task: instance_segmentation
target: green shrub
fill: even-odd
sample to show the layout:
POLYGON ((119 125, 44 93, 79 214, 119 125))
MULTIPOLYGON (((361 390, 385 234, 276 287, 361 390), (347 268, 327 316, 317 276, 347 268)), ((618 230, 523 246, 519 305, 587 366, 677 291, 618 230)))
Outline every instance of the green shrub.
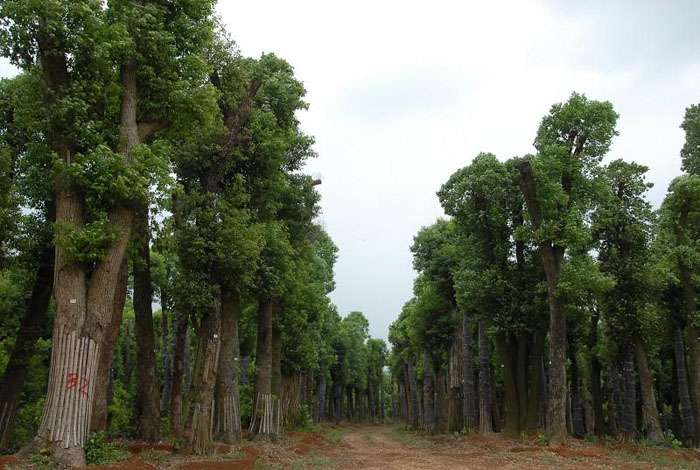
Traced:
POLYGON ((33 453, 28 456, 27 461, 31 464, 32 468, 39 470, 53 470, 58 468, 58 465, 54 462, 53 462, 49 456, 37 453, 33 453))
POLYGON ((85 447, 85 453, 87 464, 92 466, 112 464, 130 457, 129 452, 108 442, 107 441, 103 432, 99 432, 91 434, 85 447))

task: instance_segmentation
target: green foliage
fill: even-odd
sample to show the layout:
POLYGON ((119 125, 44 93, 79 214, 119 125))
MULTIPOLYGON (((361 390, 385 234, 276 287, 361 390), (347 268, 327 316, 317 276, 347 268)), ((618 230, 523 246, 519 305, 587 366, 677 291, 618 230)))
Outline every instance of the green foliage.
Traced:
POLYGON ((115 445, 110 443, 105 438, 105 434, 100 432, 90 434, 85 449, 85 457, 88 465, 93 466, 110 465, 130 457, 131 453, 115 445))

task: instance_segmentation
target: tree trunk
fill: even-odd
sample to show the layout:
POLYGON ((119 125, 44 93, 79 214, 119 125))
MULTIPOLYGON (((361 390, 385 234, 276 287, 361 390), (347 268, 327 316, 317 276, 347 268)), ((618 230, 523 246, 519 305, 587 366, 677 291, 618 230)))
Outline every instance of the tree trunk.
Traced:
POLYGON ((434 399, 435 395, 434 374, 432 362, 429 349, 425 348, 423 354, 423 401, 424 405, 423 422, 424 429, 431 434, 435 432, 435 408, 434 399))
POLYGON ((462 364, 463 398, 463 412, 464 428, 468 430, 472 430, 476 428, 477 418, 477 411, 476 394, 474 380, 473 343, 472 319, 466 314, 463 317, 462 364))
POLYGON ((323 364, 321 364, 317 382, 317 390, 316 397, 317 395, 316 408, 316 418, 317 422, 325 421, 325 399, 327 382, 326 381, 326 376, 323 364))
POLYGON ((191 337, 189 328, 185 329, 184 349, 183 354, 184 386, 184 393, 188 396, 190 391, 192 380, 191 355, 191 337))
POLYGON ((623 366, 623 377, 624 407, 622 423, 622 431, 626 438, 633 439, 636 437, 636 383, 634 369, 634 356, 632 348, 628 346, 625 356, 623 366))
POLYGON ((523 333, 517 336, 517 354, 514 358, 514 362, 516 366, 515 376, 516 380, 518 404, 518 427, 519 431, 526 429, 529 390, 528 389, 528 346, 532 341, 531 335, 523 333))
POLYGON ((272 367, 273 317, 274 303, 271 299, 260 298, 258 308, 256 363, 257 367, 256 376, 253 414, 251 426, 251 433, 275 438, 279 433, 279 423, 280 403, 277 396, 272 394, 272 367))
POLYGON ((452 338, 449 353, 449 369, 448 373, 449 380, 448 421, 448 432, 458 432, 462 430, 462 396, 461 394, 463 386, 462 375, 462 346, 463 328, 462 319, 456 307, 452 305, 451 312, 451 317, 453 325, 452 338))
POLYGON ((646 349, 644 343, 641 338, 637 335, 634 341, 634 347, 639 374, 642 406, 643 428, 651 440, 663 440, 663 433, 661 429, 654 391, 654 386, 652 373, 648 365, 646 349))
POLYGON ((341 384, 334 382, 332 387, 333 391, 334 399, 335 423, 338 424, 342 421, 343 397, 343 388, 341 384))
MULTIPOLYGON (((281 361, 281 351, 282 347, 281 340, 281 332, 277 321, 273 321, 271 349, 272 353, 271 366, 271 391, 273 395, 279 398, 282 398, 281 387, 282 382, 281 361)), ((276 313, 272 316, 277 316, 276 313)))
POLYGON ((148 207, 140 207, 135 217, 134 244, 136 248, 136 255, 133 261, 134 283, 134 305, 136 332, 137 360, 137 384, 136 407, 139 426, 139 438, 146 442, 157 442, 160 438, 160 425, 158 383, 156 375, 157 366, 155 353, 156 349, 152 310, 152 291, 150 269, 150 237, 148 207))
MULTIPOLYGON (((689 354, 690 358, 688 371, 689 375, 689 382, 691 394, 693 401, 693 417, 697 427, 700 422, 700 329, 693 325, 694 318, 691 317, 686 328, 688 340, 689 354)), ((694 444, 695 447, 700 447, 700 432, 696 429, 694 444)))
POLYGON ((682 441, 687 441, 683 433, 683 421, 681 417, 680 408, 679 385, 678 383, 677 370, 675 355, 672 355, 672 387, 671 392, 672 398, 671 402, 672 414, 672 432, 676 438, 682 441))
POLYGON ((442 433, 447 432, 448 426, 448 419, 447 412, 448 408, 447 403, 447 388, 446 371, 444 366, 441 366, 436 369, 438 370, 436 378, 436 398, 435 402, 436 422, 436 433, 442 433))
MULTIPOLYGON (((550 315, 549 391, 548 396, 547 429, 547 437, 550 444, 559 446, 567 439, 566 420, 566 406, 567 386, 565 361, 566 357, 566 320, 563 300, 557 294, 557 289, 562 273, 565 248, 556 244, 553 240, 544 240, 539 243, 539 249, 546 277, 550 315)), ((534 229, 538 230, 543 222, 536 194, 536 185, 534 175, 529 161, 523 160, 517 164, 519 175, 518 183, 527 205, 534 229)))
POLYGON ((692 411, 692 407, 686 371, 686 366, 685 349, 683 337, 680 327, 676 326, 674 330, 674 353, 676 368, 676 374, 677 378, 681 412, 683 423, 684 432, 685 436, 689 442, 695 442, 696 430, 696 423, 692 411))
POLYGON ((599 317, 598 311, 595 308, 591 316, 588 343, 588 351, 590 359, 591 383, 591 392, 593 405, 594 419, 594 429, 596 436, 602 437, 605 433, 605 425, 603 407, 603 391, 601 385, 601 376, 602 366, 595 351, 597 344, 597 333, 599 317))
POLYGON ((581 398, 580 387, 578 364, 575 348, 572 346, 569 353, 571 364, 571 403, 572 433, 575 438, 583 438, 585 431, 581 398))
POLYGON ((478 327, 479 345, 479 429, 482 434, 487 434, 492 432, 492 410, 491 397, 490 374, 490 362, 489 343, 484 322, 480 322, 478 327))
POLYGON ((197 341, 193 378, 188 399, 188 409, 183 430, 183 450, 188 453, 193 453, 199 455, 204 455, 213 451, 213 441, 212 437, 214 393, 220 348, 220 319, 219 312, 205 312, 196 331, 197 341))
POLYGON ((171 433, 177 441, 182 437, 182 407, 184 364, 186 342, 186 338, 188 330, 188 316, 176 311, 173 317, 173 328, 175 335, 175 340, 173 356, 172 391, 170 405, 170 419, 171 433))
POLYGON ((166 302, 162 299, 166 296, 161 292, 161 349, 163 372, 163 384, 160 405, 160 416, 167 416, 168 414, 172 390, 172 355, 169 348, 168 315, 168 311, 165 306, 166 302))
MULTIPOLYGON (((113 356, 114 348, 116 344, 123 316, 123 312, 126 300, 126 293, 128 281, 128 264, 126 259, 124 259, 121 266, 119 276, 119 286, 114 301, 114 313, 110 327, 104 339, 105 347, 101 355, 96 377, 95 391, 93 398, 93 412, 91 417, 90 432, 103 431, 107 429, 109 385, 113 374, 113 356)), ((130 338, 126 337, 124 342, 129 342, 130 338)), ((127 381, 124 386, 128 389, 129 384, 127 381)))
POLYGON ((516 373, 513 363, 518 358, 515 358, 511 342, 507 340, 503 332, 499 332, 495 336, 499 354, 502 363, 505 397, 505 419, 504 434, 509 437, 515 437, 519 436, 519 398, 517 394, 516 373))
POLYGON ((221 302, 221 342, 215 392, 215 438, 227 444, 240 444, 242 433, 240 410, 238 375, 239 363, 239 346, 238 323, 240 308, 240 296, 232 290, 222 287, 221 302))
MULTIPOLYGON (((47 311, 53 288, 54 262, 54 248, 52 242, 51 230, 47 227, 43 227, 44 234, 39 243, 38 264, 31 294, 17 334, 16 340, 7 365, 0 381, 0 450, 7 449, 9 445, 18 409, 19 399, 28 371, 29 361, 35 352, 36 342, 41 335, 45 324, 47 311)), ((53 201, 48 201, 47 206, 46 225, 52 224, 55 219, 55 210, 53 201)))
POLYGON ((412 358, 407 361, 407 368, 409 389, 411 413, 411 425, 412 429, 417 430, 419 427, 419 413, 418 396, 416 380, 414 369, 413 360, 412 358))
POLYGON ((616 360, 614 358, 610 363, 609 375, 606 381, 606 390, 608 397, 607 403, 609 434, 614 437, 619 435, 620 430, 618 423, 618 418, 620 415, 620 404, 618 399, 619 391, 619 374, 616 360))
POLYGON ((543 386, 542 362, 543 356, 545 334, 537 330, 534 334, 530 365, 531 366, 530 381, 531 385, 527 408, 527 416, 525 429, 529 431, 534 431, 538 426, 538 422, 543 386))

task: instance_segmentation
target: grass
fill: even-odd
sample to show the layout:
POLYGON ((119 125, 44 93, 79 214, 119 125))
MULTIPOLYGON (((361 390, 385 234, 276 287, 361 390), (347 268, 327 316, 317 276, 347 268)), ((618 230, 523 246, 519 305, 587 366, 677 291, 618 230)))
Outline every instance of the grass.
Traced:
POLYGON ((325 432, 324 437, 329 443, 337 444, 341 442, 342 438, 347 432, 347 430, 335 429, 330 429, 325 432))
POLYGON ((638 452, 634 453, 618 450, 608 450, 606 454, 618 462, 632 463, 632 462, 649 464, 653 468, 661 468, 686 470, 693 470, 697 469, 698 461, 689 461, 674 459, 664 453, 652 448, 640 447, 638 452))
POLYGON ((336 469, 336 463, 328 459, 318 456, 313 455, 309 455, 302 459, 290 462, 289 470, 332 470, 336 469))
POLYGON ((140 453, 140 457, 147 462, 152 464, 157 467, 161 466, 167 461, 169 454, 171 453, 165 450, 152 449, 148 449, 140 453))
POLYGON ((224 454, 220 455, 221 458, 227 460, 236 460, 240 459, 245 458, 246 454, 239 450, 238 451, 234 451, 224 454))
POLYGON ((433 445, 432 441, 424 438, 420 437, 413 433, 405 430, 401 428, 396 427, 387 432, 387 436, 392 439, 398 442, 403 443, 407 445, 417 445, 425 447, 429 447, 433 445))

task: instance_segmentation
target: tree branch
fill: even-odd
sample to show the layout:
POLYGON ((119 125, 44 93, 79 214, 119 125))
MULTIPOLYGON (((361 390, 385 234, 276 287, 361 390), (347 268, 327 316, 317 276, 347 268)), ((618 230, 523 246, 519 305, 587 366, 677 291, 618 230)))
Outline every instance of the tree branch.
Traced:
POLYGON ((156 132, 164 129, 170 126, 171 122, 166 119, 162 119, 158 120, 148 121, 143 121, 138 123, 138 131, 140 142, 146 142, 156 132))

